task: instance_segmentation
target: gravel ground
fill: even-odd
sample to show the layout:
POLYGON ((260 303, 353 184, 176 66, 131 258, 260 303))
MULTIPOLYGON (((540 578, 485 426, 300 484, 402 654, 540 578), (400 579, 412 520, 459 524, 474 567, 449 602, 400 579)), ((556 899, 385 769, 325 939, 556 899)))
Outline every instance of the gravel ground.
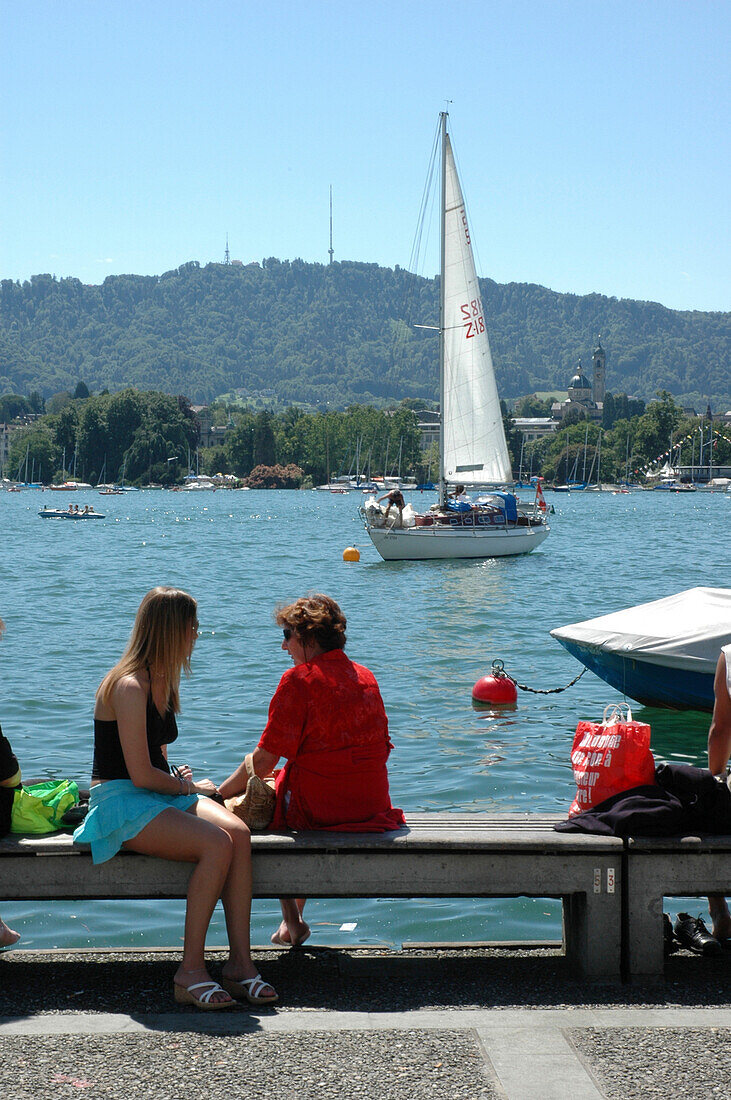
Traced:
MULTIPOLYGON (((714 961, 679 951, 667 961, 664 981, 651 984, 588 983, 575 980, 557 948, 522 950, 494 948, 403 950, 305 948, 288 952, 255 950, 263 975, 279 989, 280 1005, 248 1014, 246 1006, 208 1016, 212 1033, 187 1030, 186 1023, 202 1016, 194 1007, 174 1004, 171 981, 179 958, 178 952, 37 952, 17 950, 0 955, 0 1016, 20 1018, 78 1012, 127 1015, 144 1020, 148 1013, 182 1017, 183 1031, 82 1035, 0 1035, 0 1090, 3 1100, 34 1100, 50 1094, 57 1100, 80 1095, 107 1100, 195 1100, 245 1097, 249 1100, 296 1092, 297 1100, 350 1097, 360 1100, 498 1100, 505 1097, 488 1066, 477 1033, 468 1028, 444 1028, 347 1031, 334 1025, 332 1031, 262 1031, 258 1018, 312 1010, 395 1012, 419 1009, 731 1008, 731 952, 714 961)), ((576 1028, 567 1013, 564 1033, 609 1100, 645 1100, 657 1096, 710 1100, 731 1098, 731 1029, 651 1027, 576 1028)), ((209 951, 212 974, 219 975, 225 952, 209 951)))
POLYGON ((416 1100, 497 1100, 498 1095, 487 1082, 478 1045, 472 1036, 451 1031, 407 1031, 396 1034, 386 1032, 354 1033, 315 1032, 284 1036, 265 1035, 223 1036, 176 1034, 170 1036, 18 1037, 0 1041, 0 1066, 12 1067, 9 1074, 3 1073, 10 1100, 37 1100, 41 1097, 116 1100, 209 1100, 214 1097, 253 1100, 289 1095, 301 1100, 416 1100))
POLYGON ((648 1098, 658 1097, 688 1100, 726 1100, 731 1096, 731 1030, 715 1028, 701 1029, 592 1029, 575 1030, 570 1033, 572 1041, 592 1070, 609 1100, 627 1100, 636 1096, 648 1098))
MULTIPOLYGON (((276 1011, 292 1009, 330 1009, 340 1011, 393 1011, 422 1008, 444 1008, 648 1006, 731 1006, 731 952, 714 961, 682 952, 669 958, 664 981, 652 984, 587 983, 574 980, 562 955, 555 949, 509 950, 498 949, 383 952, 373 950, 304 949, 289 952, 255 951, 264 978, 273 983, 281 997, 276 1011)), ((172 997, 172 980, 179 958, 177 953, 30 952, 17 950, 0 955, 0 1017, 75 1011, 138 1013, 198 1013, 192 1006, 176 1006, 172 997)), ((213 975, 219 975, 225 953, 213 951, 208 953, 213 975)))

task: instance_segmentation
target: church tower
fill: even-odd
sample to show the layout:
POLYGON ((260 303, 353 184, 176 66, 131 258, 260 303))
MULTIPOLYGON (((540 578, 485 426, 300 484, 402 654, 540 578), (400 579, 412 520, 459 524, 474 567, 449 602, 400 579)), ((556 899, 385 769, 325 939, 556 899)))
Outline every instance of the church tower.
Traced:
POLYGON ((600 404, 604 403, 605 391, 606 365, 606 354, 601 345, 600 336, 592 355, 592 377, 593 381, 592 390, 592 398, 595 403, 600 404))

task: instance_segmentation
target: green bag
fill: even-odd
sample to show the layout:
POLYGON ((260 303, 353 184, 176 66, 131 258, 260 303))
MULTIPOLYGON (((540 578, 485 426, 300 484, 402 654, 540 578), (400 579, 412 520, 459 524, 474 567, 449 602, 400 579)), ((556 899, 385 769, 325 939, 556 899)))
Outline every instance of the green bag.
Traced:
POLYGON ((62 820, 64 815, 79 799, 79 792, 77 784, 70 780, 55 781, 51 780, 21 788, 15 792, 11 814, 11 833, 45 834, 65 828, 62 820))

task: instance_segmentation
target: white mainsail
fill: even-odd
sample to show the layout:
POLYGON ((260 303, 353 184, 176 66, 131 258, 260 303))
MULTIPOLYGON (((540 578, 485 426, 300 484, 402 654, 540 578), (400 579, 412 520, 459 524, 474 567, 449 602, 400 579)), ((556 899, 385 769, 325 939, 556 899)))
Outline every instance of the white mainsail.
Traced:
POLYGON ((467 486, 485 483, 503 483, 511 479, 511 466, 504 431, 491 354, 473 256, 465 208, 449 137, 446 133, 444 251, 444 354, 442 406, 444 440, 442 464, 444 478, 451 483, 462 483, 467 486))

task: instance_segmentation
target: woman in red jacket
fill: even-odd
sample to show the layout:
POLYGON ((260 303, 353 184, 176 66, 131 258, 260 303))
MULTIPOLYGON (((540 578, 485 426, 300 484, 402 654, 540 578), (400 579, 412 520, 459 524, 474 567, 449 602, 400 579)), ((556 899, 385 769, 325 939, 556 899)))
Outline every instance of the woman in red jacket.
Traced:
MULTIPOLYGON (((284 674, 270 704, 267 724, 253 755, 254 771, 261 777, 270 776, 281 757, 287 761, 276 780, 276 805, 272 828, 279 829, 367 832, 396 830, 405 824, 403 812, 391 806, 386 762, 392 748, 385 711, 376 679, 368 669, 351 661, 344 652, 346 619, 338 604, 326 595, 312 594, 278 610, 275 617, 284 634, 282 646, 295 665, 284 674)), ((311 931, 301 915, 306 899, 281 899, 283 921, 272 937, 272 943, 295 946, 305 942, 311 931)), ((247 775, 244 763, 218 788, 226 799, 245 790, 247 775)))

